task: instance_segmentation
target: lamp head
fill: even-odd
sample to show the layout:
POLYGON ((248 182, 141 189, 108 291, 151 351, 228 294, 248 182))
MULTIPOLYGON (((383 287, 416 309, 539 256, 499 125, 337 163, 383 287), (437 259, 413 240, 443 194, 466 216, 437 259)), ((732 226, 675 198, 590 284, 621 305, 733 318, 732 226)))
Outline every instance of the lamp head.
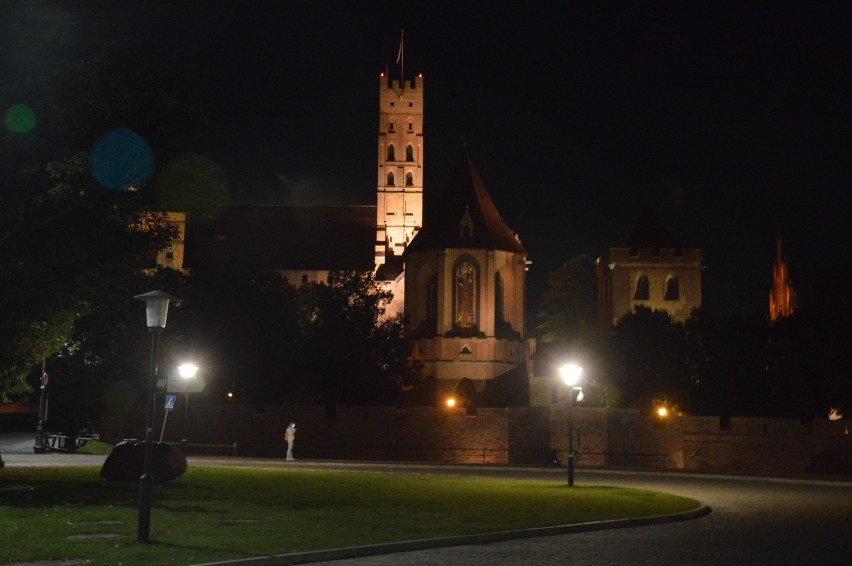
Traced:
POLYGON ((194 378, 196 375, 199 367, 191 363, 186 363, 179 366, 178 369, 179 375, 183 378, 194 378))
POLYGON ((145 301, 146 305, 146 316, 148 329, 165 328, 166 324, 169 303, 177 300, 178 298, 161 291, 152 291, 147 293, 135 296, 134 299, 145 301))
POLYGON ((565 384, 569 387, 576 385, 580 378, 583 369, 575 364, 568 364, 559 368, 559 372, 565 384))

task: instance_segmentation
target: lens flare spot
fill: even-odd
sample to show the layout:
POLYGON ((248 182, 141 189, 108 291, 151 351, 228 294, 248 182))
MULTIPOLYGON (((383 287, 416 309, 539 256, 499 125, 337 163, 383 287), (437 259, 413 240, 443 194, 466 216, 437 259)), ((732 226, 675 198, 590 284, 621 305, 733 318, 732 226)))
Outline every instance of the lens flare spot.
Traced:
POLYGON ((7 129, 13 132, 20 133, 27 133, 31 131, 35 128, 37 123, 35 113, 25 104, 20 103, 12 106, 5 112, 4 119, 4 123, 7 129))
POLYGON ((196 223, 212 219, 229 200, 229 185, 225 173, 213 160, 201 155, 189 153, 180 156, 169 162, 157 177, 155 184, 158 206, 163 210, 187 212, 189 221, 196 223))
POLYGON ((96 181, 107 188, 115 190, 125 190, 143 185, 151 178, 154 168, 154 160, 152 151, 147 142, 140 136, 128 129, 121 128, 110 131, 99 139, 94 145, 90 154, 90 171, 96 181))

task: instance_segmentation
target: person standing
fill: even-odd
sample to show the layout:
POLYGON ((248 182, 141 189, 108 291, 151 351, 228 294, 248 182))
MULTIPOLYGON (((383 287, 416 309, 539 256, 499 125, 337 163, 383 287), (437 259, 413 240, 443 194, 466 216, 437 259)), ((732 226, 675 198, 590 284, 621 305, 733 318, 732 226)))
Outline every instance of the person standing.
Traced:
POLYGON ((294 460, 293 455, 293 449, 296 433, 296 426, 294 422, 290 422, 288 426, 285 431, 285 440, 287 444, 286 460, 290 461, 294 460))

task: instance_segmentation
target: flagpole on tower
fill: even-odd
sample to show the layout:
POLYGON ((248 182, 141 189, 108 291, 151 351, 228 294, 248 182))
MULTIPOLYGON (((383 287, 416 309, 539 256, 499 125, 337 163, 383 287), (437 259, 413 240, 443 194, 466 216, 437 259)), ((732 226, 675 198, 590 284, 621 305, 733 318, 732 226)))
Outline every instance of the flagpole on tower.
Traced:
POLYGON ((400 44, 398 53, 396 63, 400 65, 400 80, 401 92, 404 92, 405 88, 404 69, 404 29, 401 29, 400 44))

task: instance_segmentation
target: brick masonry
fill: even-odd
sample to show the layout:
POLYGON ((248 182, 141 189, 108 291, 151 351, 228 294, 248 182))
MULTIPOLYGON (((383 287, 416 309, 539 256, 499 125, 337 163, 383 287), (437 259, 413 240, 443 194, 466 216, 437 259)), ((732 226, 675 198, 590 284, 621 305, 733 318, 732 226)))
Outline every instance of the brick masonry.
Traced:
MULTIPOLYGON (((554 455, 563 462, 567 453, 568 412, 565 406, 516 408, 454 409, 424 407, 400 409, 384 407, 256 407, 238 404, 190 406, 188 428, 189 452, 260 457, 284 457, 284 428, 293 419, 298 427, 294 454, 300 458, 488 464, 545 465, 554 455)), ((803 423, 788 419, 732 418, 723 428, 718 417, 670 417, 663 421, 628 410, 574 408, 574 446, 578 453, 577 466, 635 469, 655 469, 793 475, 809 473, 852 476, 852 441, 846 421, 815 420, 803 423)), ((100 436, 107 441, 141 436, 144 431, 144 406, 122 413, 105 416, 100 423, 100 436)), ((184 432, 184 403, 178 403, 165 428, 164 442, 179 442, 184 432)), ((158 404, 155 440, 159 435, 163 422, 162 404, 158 404)))

